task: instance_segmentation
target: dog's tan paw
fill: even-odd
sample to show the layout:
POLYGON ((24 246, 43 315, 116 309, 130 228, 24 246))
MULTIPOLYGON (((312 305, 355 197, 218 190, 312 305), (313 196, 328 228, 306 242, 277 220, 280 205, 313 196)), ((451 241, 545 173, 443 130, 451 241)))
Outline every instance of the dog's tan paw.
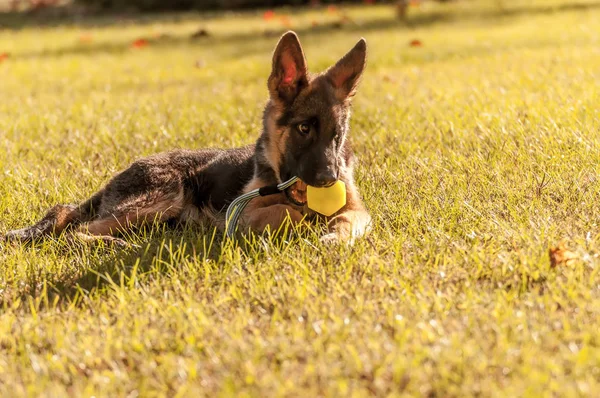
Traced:
POLYGON ((338 244, 343 242, 342 238, 338 233, 332 232, 333 233, 328 233, 320 237, 319 241, 323 244, 326 245, 333 245, 338 244))
POLYGON ((105 241, 106 243, 115 247, 122 248, 128 248, 132 247, 132 245, 126 241, 122 239, 118 238, 115 238, 105 241))

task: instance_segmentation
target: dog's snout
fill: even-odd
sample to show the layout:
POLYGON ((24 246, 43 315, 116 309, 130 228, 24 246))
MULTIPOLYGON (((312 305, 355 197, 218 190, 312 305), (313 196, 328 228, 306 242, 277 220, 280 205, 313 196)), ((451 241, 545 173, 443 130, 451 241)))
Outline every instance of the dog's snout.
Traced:
POLYGON ((315 177, 315 182, 316 186, 320 187, 324 187, 329 186, 333 184, 337 181, 337 174, 334 170, 330 169, 326 169, 326 170, 318 172, 315 177))

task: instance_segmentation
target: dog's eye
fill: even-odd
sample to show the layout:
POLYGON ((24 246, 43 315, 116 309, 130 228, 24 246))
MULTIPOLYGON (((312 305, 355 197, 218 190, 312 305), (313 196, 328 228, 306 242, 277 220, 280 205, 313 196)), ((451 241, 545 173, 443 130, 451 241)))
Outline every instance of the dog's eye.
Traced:
POLYGON ((297 124, 297 131, 303 135, 307 135, 310 133, 311 127, 309 123, 305 122, 297 124))

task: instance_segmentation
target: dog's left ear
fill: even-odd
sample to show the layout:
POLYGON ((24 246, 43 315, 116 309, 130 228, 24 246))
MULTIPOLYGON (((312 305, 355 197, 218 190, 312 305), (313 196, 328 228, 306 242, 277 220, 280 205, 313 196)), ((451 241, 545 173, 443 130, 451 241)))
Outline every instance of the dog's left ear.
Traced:
POLYGON ((366 56, 367 48, 365 39, 361 38, 353 48, 333 66, 325 73, 335 89, 336 95, 340 100, 344 101, 349 99, 354 95, 361 76, 366 65, 366 56))

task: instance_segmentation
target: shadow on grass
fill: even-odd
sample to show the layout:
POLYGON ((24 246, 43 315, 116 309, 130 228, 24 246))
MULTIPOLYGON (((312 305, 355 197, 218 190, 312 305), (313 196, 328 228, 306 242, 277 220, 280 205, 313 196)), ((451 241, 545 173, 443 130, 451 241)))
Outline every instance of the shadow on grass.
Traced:
MULTIPOLYGON (((57 302, 59 306, 79 306, 85 303, 86 298, 95 293, 103 294, 105 289, 123 284, 126 289, 156 278, 201 278, 205 272, 220 274, 226 263, 231 264, 231 256, 241 256, 260 261, 267 255, 264 244, 272 245, 279 250, 285 250, 293 236, 302 237, 303 233, 293 232, 284 232, 281 236, 263 238, 258 235, 251 235, 249 240, 242 238, 235 241, 225 241, 222 232, 214 227, 173 227, 165 224, 161 226, 149 226, 135 233, 145 241, 137 248, 109 248, 102 243, 62 244, 52 250, 59 250, 59 255, 74 255, 74 262, 85 264, 84 269, 70 268, 64 273, 52 274, 38 270, 28 275, 22 286, 11 292, 6 296, 0 294, 0 308, 10 307, 16 300, 25 303, 32 300, 48 304, 57 302)), ((42 242, 26 243, 33 250, 38 250, 42 242)), ((136 241, 141 239, 124 236, 126 241, 136 241)))
POLYGON ((154 275, 175 275, 192 267, 210 267, 216 269, 222 265, 221 257, 228 244, 224 244, 222 234, 212 227, 202 227, 170 228, 166 226, 148 227, 137 232, 138 238, 124 236, 126 241, 143 241, 140 247, 128 248, 109 247, 102 243, 79 243, 61 239, 57 242, 47 242, 41 241, 18 244, 25 245, 27 251, 38 252, 49 245, 51 250, 56 256, 69 258, 82 267, 70 267, 56 274, 45 271, 43 267, 30 270, 18 287, 13 287, 0 291, 0 309, 12 306, 14 302, 26 303, 30 300, 39 301, 47 305, 58 299, 58 306, 81 305, 87 296, 96 292, 101 292, 111 285, 118 285, 125 281, 128 285, 139 278, 145 279, 154 275))
MULTIPOLYGON (((84 272, 72 279, 55 281, 53 288, 54 294, 60 296, 61 300, 71 301, 81 293, 87 294, 95 290, 100 289, 112 283, 120 283, 121 278, 130 279, 134 273, 138 276, 146 274, 157 274, 162 275, 177 271, 185 264, 189 265, 202 266, 205 262, 209 261, 213 267, 218 267, 222 253, 222 235, 215 228, 189 229, 184 230, 169 230, 160 237, 150 239, 138 248, 132 249, 117 249, 96 263, 86 268, 84 272)), ((84 246, 83 251, 90 250, 84 246)), ((98 248, 102 250, 106 248, 98 248)))
MULTIPOLYGON (((439 23, 474 20, 500 20, 520 16, 531 16, 573 11, 584 11, 600 8, 600 0, 589 2, 577 2, 551 6, 497 8, 489 10, 478 10, 466 12, 459 10, 448 11, 439 9, 411 16, 405 21, 397 20, 390 12, 390 17, 367 20, 359 23, 347 23, 333 22, 316 26, 299 27, 294 30, 302 37, 321 36, 336 33, 351 33, 366 34, 372 31, 379 31, 420 28, 439 23)), ((185 21, 196 21, 201 25, 203 21, 223 14, 217 13, 154 14, 104 15, 75 19, 63 16, 44 18, 34 15, 9 13, 0 15, 0 29, 18 30, 27 27, 50 28, 58 26, 71 26, 85 28, 133 24, 140 25, 160 22, 173 23, 185 21)), ((231 44, 247 55, 266 49, 270 50, 273 44, 267 40, 259 41, 250 47, 243 44, 249 41, 248 33, 235 33, 219 36, 207 32, 206 36, 197 37, 164 35, 160 37, 146 38, 151 46, 159 48, 191 43, 200 47, 216 47, 222 44, 231 44)), ((89 55, 97 53, 119 54, 130 50, 132 43, 126 42, 114 42, 112 43, 78 43, 72 46, 58 49, 43 49, 19 54, 16 58, 57 57, 68 55, 89 55)), ((278 38, 287 28, 275 28, 256 33, 257 38, 278 38)))

